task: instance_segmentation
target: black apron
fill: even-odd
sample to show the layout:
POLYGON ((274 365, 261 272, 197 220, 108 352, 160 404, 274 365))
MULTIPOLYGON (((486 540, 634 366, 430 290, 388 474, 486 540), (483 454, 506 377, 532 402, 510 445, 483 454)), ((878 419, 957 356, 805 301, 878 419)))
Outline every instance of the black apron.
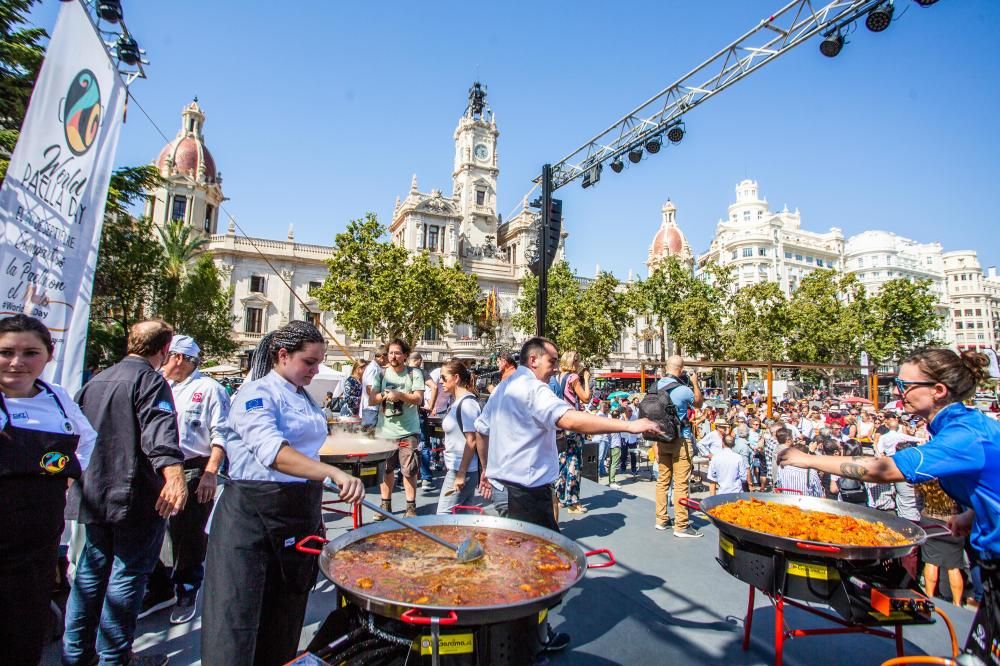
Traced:
POLYGON ((1000 654, 1000 560, 981 560, 980 565, 984 591, 984 595, 973 621, 964 651, 976 655, 986 664, 996 663, 1000 654))
POLYGON ((0 640, 10 664, 37 664, 40 658, 48 625, 48 608, 54 583, 60 536, 62 532, 67 479, 80 477, 81 469, 75 454, 79 439, 54 391, 40 381, 36 385, 55 401, 65 420, 62 427, 66 432, 48 432, 15 427, 6 403, 0 395, 0 409, 8 420, 0 434, 0 567, 0 640))

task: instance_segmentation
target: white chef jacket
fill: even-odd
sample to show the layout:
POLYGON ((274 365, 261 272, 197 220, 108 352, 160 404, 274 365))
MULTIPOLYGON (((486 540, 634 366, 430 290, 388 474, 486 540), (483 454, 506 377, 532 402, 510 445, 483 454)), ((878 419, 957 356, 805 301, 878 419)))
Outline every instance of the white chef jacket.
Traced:
MULTIPOLYGON (((76 434, 80 436, 76 451, 76 455, 82 469, 86 469, 95 445, 97 434, 77 404, 60 385, 44 383, 55 394, 65 411, 65 417, 51 394, 42 388, 36 396, 29 398, 14 398, 2 396, 7 410, 11 414, 12 426, 37 431, 65 434, 76 434)), ((0 410, 0 430, 7 426, 7 417, 0 410)))
POLYGON ((305 479, 284 474, 273 469, 273 464, 282 444, 286 442, 299 453, 316 460, 327 435, 327 421, 322 409, 305 393, 273 370, 260 379, 244 383, 233 397, 229 420, 232 436, 227 446, 230 477, 235 480, 250 480, 284 482, 305 482, 305 479))
POLYGON ((204 375, 196 369, 187 379, 181 382, 168 381, 173 395, 179 427, 180 447, 186 459, 209 456, 212 446, 219 446, 225 449, 230 433, 228 422, 230 407, 230 399, 224 388, 216 380, 204 375))
POLYGON ((556 396, 546 383, 539 381, 528 367, 520 366, 510 377, 497 386, 476 422, 476 428, 479 433, 490 438, 490 442, 486 473, 488 478, 530 487, 538 487, 555 481, 559 470, 556 442, 556 423, 571 407, 563 398, 556 396))

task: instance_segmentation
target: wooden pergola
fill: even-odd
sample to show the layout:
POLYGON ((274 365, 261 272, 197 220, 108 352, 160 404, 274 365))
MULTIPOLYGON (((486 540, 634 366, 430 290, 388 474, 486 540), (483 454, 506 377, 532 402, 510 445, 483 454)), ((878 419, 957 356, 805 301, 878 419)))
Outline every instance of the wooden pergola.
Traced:
MULTIPOLYGON (((875 409, 878 409, 878 376, 876 366, 870 364, 866 366, 849 364, 826 364, 760 361, 701 361, 689 362, 685 361, 685 365, 694 368, 711 368, 766 369, 767 393, 767 417, 773 417, 773 369, 826 370, 856 370, 866 374, 867 387, 875 409)), ((645 382, 646 378, 645 369, 647 365, 655 368, 665 366, 664 362, 640 363, 641 392, 645 392, 645 382)), ((741 393, 742 385, 738 379, 736 392, 741 393)))

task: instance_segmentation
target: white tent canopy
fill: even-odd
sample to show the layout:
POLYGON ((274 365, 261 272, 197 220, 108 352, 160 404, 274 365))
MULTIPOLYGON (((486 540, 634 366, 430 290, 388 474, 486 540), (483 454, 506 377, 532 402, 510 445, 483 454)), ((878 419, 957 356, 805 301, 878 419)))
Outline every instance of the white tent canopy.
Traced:
POLYGON ((327 392, 331 392, 335 398, 343 395, 344 382, 347 376, 342 372, 337 371, 323 364, 319 365, 319 372, 305 388, 307 392, 316 403, 321 405, 324 398, 327 392))
POLYGON ((240 374, 242 369, 234 365, 224 364, 223 364, 201 369, 201 371, 206 374, 213 375, 221 375, 240 374))

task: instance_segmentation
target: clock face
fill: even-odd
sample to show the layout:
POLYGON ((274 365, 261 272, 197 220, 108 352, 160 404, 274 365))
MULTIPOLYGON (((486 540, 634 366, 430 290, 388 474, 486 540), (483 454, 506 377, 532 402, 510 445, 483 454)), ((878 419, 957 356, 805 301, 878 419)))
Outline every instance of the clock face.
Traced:
POLYGON ((474 154, 477 160, 484 161, 489 157, 489 150, 485 144, 477 144, 474 148, 474 154))

